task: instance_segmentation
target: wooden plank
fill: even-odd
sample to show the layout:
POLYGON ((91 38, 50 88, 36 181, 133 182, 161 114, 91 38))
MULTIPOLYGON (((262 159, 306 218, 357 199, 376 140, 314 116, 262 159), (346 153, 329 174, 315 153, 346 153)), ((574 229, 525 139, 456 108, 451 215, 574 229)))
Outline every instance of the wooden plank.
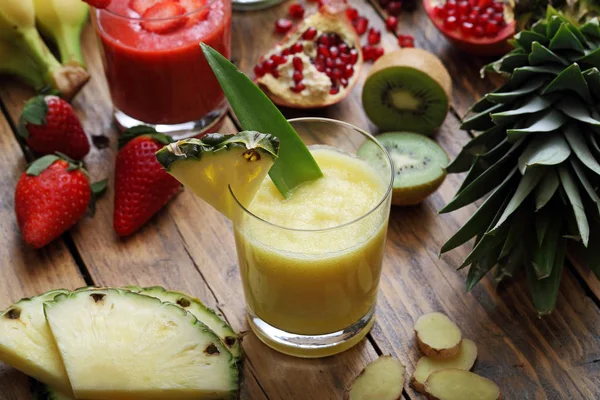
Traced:
MULTIPOLYGON (((466 336, 475 340, 480 346, 480 358, 475 371, 498 382, 508 398, 594 398, 600 389, 592 383, 593 367, 581 367, 594 360, 600 350, 598 324, 600 315, 597 307, 587 299, 570 273, 566 271, 561 298, 574 300, 561 302, 554 315, 539 322, 529 304, 526 287, 519 283, 498 293, 487 279, 470 294, 464 294, 464 273, 456 274, 453 269, 462 262, 468 251, 468 245, 438 260, 437 254, 442 244, 475 210, 469 206, 450 215, 437 216, 437 211, 450 200, 460 183, 460 176, 453 175, 448 178, 440 190, 421 206, 393 209, 376 324, 372 334, 382 352, 396 354, 407 366, 411 374, 418 357, 413 341, 413 321, 423 313, 434 310, 444 311, 461 325, 466 336), (553 324, 561 328, 554 331, 546 328, 553 324), (574 372, 577 367, 582 376, 574 372)), ((490 81, 482 81, 484 86, 461 88, 466 80, 474 80, 474 72, 479 66, 472 66, 462 53, 449 49, 425 15, 402 16, 403 27, 410 26, 407 33, 417 33, 417 43, 441 55, 455 80, 454 105, 457 110, 465 109, 480 93, 491 89, 490 81)), ((370 68, 367 64, 351 96, 338 105, 319 111, 318 115, 344 120, 374 130, 365 117, 360 101, 363 80, 370 68)), ((234 38, 259 34, 257 27, 271 26, 275 18, 284 16, 291 1, 269 10, 235 16, 234 38)), ((250 74, 256 60, 278 41, 279 37, 266 35, 267 39, 238 47, 233 56, 243 71, 250 74)), ((458 120, 450 114, 436 138, 453 157, 470 137, 458 129, 458 120)), ((377 28, 384 32, 383 22, 372 9, 357 1, 350 0, 377 28)), ((397 48, 396 39, 388 33, 383 35, 382 42, 386 52, 397 48)), ((286 116, 307 116, 315 113, 284 110, 286 116)), ((410 390, 410 397, 418 395, 410 390)))
MULTIPOLYGON (((84 286, 84 282, 75 263, 62 239, 56 241, 42 250, 36 251, 29 249, 22 241, 15 217, 13 196, 17 181, 26 165, 24 155, 4 115, 0 111, 0 148, 2 152, 0 159, 0 185, 2 196, 0 200, 0 261, 0 311, 24 297, 30 297, 55 288, 75 288, 84 286)), ((16 400, 30 398, 29 382, 26 376, 5 365, 0 362, 0 400, 16 400)), ((0 87, 4 86, 6 79, 0 79, 0 87)))

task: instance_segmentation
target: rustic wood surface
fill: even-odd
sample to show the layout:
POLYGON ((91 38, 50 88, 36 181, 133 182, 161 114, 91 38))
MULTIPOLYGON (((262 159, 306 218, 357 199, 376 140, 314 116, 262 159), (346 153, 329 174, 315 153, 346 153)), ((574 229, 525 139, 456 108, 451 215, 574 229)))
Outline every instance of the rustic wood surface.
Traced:
MULTIPOLYGON (((423 312, 443 311, 461 326, 464 336, 477 342, 480 355, 473 371, 498 382, 506 399, 600 399, 600 283, 580 264, 565 269, 557 309, 551 316, 539 320, 529 302, 527 288, 522 281, 510 282, 497 289, 487 277, 468 295, 464 289, 465 274, 454 271, 470 249, 467 245, 439 258, 438 253, 443 242, 472 214, 473 205, 448 215, 437 215, 437 211, 452 197, 463 176, 449 176, 438 192, 420 206, 392 209, 375 327, 365 341, 341 355, 318 360, 304 360, 285 356, 267 348, 250 332, 243 341, 246 358, 241 399, 321 400, 340 399, 347 383, 369 362, 381 354, 393 354, 405 364, 410 375, 419 357, 413 338, 413 323, 423 312)), ((115 286, 128 284, 159 285, 191 293, 220 311, 236 330, 245 331, 244 305, 230 222, 187 191, 183 191, 141 230, 128 239, 118 239, 112 229, 112 183, 117 134, 111 122, 111 106, 93 30, 88 26, 83 37, 86 58, 92 78, 74 103, 89 137, 107 137, 110 146, 94 146, 85 160, 93 180, 108 177, 111 184, 106 196, 99 201, 95 217, 85 217, 73 230, 42 251, 31 251, 21 242, 13 211, 14 186, 29 157, 16 138, 14 126, 24 103, 33 93, 18 82, 0 77, 0 167, 4 173, 0 176, 0 309, 21 298, 59 287, 74 288, 90 284, 115 286)), ((469 134, 458 129, 459 119, 473 101, 500 83, 497 78, 480 80, 479 69, 488 61, 461 53, 446 42, 421 10, 401 15, 399 33, 415 35, 416 45, 438 54, 452 75, 454 87, 451 112, 435 138, 453 157, 469 139, 469 134)), ((256 60, 279 39, 270 29, 275 19, 286 14, 290 1, 267 10, 234 14, 232 60, 249 75, 256 60)), ((323 110, 301 113, 284 110, 287 116, 316 115, 344 120, 376 132, 365 116, 360 101, 362 83, 369 69, 367 65, 351 96, 338 105, 323 110)), ((0 400, 30 399, 27 378, 0 363, 0 400)), ((397 48, 396 38, 384 29, 385 12, 373 4, 359 0, 348 0, 383 33, 382 42, 387 51, 397 48)), ((234 120, 227 116, 219 130, 223 132, 237 132, 234 120)), ((420 395, 407 386, 404 399, 420 399, 420 395)))

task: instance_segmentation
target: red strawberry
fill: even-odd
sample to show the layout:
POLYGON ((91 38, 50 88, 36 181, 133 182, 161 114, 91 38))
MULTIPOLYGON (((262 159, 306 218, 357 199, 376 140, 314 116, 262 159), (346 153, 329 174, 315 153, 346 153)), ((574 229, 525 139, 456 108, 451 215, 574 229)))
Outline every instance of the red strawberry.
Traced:
POLYGON ((129 7, 141 16, 150 8, 152 7, 163 0, 131 0, 129 4, 129 7))
POLYGON ((152 128, 140 126, 130 129, 122 138, 121 148, 116 158, 115 175, 115 190, 114 229, 119 236, 128 236, 140 228, 172 198, 181 188, 180 183, 166 172, 156 159, 155 153, 165 145, 172 141, 169 137, 158 133, 152 128))
MULTIPOLYGON (((57 155, 47 155, 33 162, 19 179, 15 192, 15 210, 18 224, 25 242, 35 248, 40 248, 48 244, 70 228, 83 216, 90 203, 93 190, 90 185, 87 173, 82 167, 82 163, 57 155)), ((95 185, 101 192, 105 187, 106 181, 95 185)))
POLYGON ((26 103, 19 121, 19 132, 31 149, 40 154, 49 154, 60 152, 74 159, 80 160, 90 151, 89 141, 75 112, 70 104, 64 100, 54 95, 40 95, 31 99, 26 103))
POLYGON ((163 34, 170 33, 184 26, 187 22, 188 18, 185 16, 186 10, 182 5, 174 1, 161 1, 146 10, 142 16, 144 20, 141 23, 142 28, 154 33, 163 34))
POLYGON ((185 9, 189 20, 188 25, 190 26, 195 24, 200 21, 206 20, 208 16, 211 8, 207 6, 208 0, 179 0, 179 2, 185 9))
POLYGON ((102 9, 106 8, 110 5, 111 1, 112 0, 83 0, 91 6, 96 7, 94 8, 102 9))

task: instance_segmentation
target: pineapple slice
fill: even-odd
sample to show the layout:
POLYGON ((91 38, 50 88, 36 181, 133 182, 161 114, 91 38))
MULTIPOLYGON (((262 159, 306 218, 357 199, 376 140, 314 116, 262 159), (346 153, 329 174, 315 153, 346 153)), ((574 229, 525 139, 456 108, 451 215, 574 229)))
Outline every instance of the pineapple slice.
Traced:
POLYGON ((191 189, 194 193, 231 220, 233 212, 233 199, 229 191, 229 186, 242 205, 248 206, 268 173, 277 156, 279 145, 278 140, 273 136, 250 131, 245 131, 234 135, 209 134, 200 139, 193 138, 183 140, 170 144, 157 152, 157 159, 167 171, 185 186, 191 189))
POLYGON ((218 335, 222 342, 228 349, 234 357, 239 358, 242 356, 242 352, 239 335, 235 333, 231 326, 218 316, 215 311, 205 306, 200 300, 179 292, 173 291, 168 291, 160 286, 144 288, 129 287, 126 289, 139 293, 157 298, 163 302, 167 302, 177 304, 191 313, 201 322, 210 328, 214 333, 218 335))
POLYGON ((37 381, 33 381, 32 384, 33 399, 38 400, 74 400, 72 397, 68 396, 45 384, 41 382, 37 381))
POLYGON ((32 298, 22 300, 14 304, 0 314, 0 361, 4 362, 26 374, 38 380, 51 385, 66 393, 71 394, 71 388, 67 374, 45 318, 43 307, 44 302, 52 300, 57 296, 69 292, 64 290, 54 290, 32 298))
POLYGON ((55 300, 44 305, 46 316, 52 333, 62 357, 76 398, 95 399, 128 400, 141 399, 147 400, 164 399, 176 400, 199 399, 230 399, 236 396, 238 388, 238 370, 234 357, 222 344, 218 337, 205 325, 179 306, 162 302, 156 298, 118 289, 91 289, 58 296, 55 300))

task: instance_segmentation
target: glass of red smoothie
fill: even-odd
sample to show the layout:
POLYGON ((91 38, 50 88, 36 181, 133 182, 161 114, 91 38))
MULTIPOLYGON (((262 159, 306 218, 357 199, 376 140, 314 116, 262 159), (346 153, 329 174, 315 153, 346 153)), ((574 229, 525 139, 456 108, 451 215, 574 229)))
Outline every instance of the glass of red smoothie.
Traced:
POLYGON ((218 82, 202 53, 199 43, 204 42, 217 50, 226 57, 230 57, 231 19, 231 0, 112 0, 107 9, 93 9, 92 20, 101 43, 104 68, 114 107, 114 116, 119 127, 123 129, 142 124, 154 126, 157 130, 171 135, 176 139, 197 134, 215 124, 226 110, 225 98, 218 82))

